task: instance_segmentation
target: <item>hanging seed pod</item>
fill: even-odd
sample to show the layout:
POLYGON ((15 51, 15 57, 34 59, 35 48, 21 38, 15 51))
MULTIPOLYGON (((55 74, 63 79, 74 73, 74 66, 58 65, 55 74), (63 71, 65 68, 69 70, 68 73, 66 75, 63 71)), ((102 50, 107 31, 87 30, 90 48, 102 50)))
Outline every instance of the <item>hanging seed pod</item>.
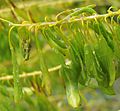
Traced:
MULTIPOLYGON (((79 76, 80 74, 79 79, 79 83, 83 85, 85 85, 86 84, 88 80, 88 75, 90 74, 87 74, 87 72, 85 62, 85 54, 84 47, 85 41, 85 37, 81 31, 79 30, 79 26, 77 26, 79 25, 75 26, 74 30, 75 28, 74 33, 75 39, 71 41, 74 41, 72 42, 73 46, 72 46, 74 50, 73 54, 74 53, 76 53, 79 59, 80 60, 76 60, 77 64, 79 61, 80 64, 79 69, 81 69, 81 71, 79 71, 79 76)), ((76 56, 75 58, 77 58, 76 56)))
POLYGON ((115 65, 113 60, 114 58, 113 59, 113 54, 111 50, 108 46, 104 38, 102 37, 101 36, 97 44, 96 45, 95 50, 97 58, 99 62, 100 66, 101 67, 103 72, 104 72, 105 76, 106 80, 107 78, 106 83, 109 83, 107 84, 109 85, 105 84, 107 85, 105 86, 112 86, 115 80, 115 65))
POLYGON ((71 44, 69 51, 70 55, 71 63, 70 67, 74 74, 72 78, 74 80, 77 82, 78 82, 79 75, 81 71, 81 65, 79 59, 80 59, 78 53, 77 54, 77 49, 74 48, 73 44, 71 44))
POLYGON ((10 28, 8 35, 9 44, 11 52, 12 60, 13 68, 13 72, 14 86, 14 100, 17 104, 18 103, 22 96, 22 89, 20 85, 19 72, 19 67, 16 56, 15 49, 13 46, 11 36, 11 32, 14 27, 14 26, 10 28))
MULTIPOLYGON (((54 36, 50 34, 52 33, 48 33, 47 30, 43 29, 45 30, 42 30, 41 32, 43 36, 47 41, 50 46, 65 56, 68 54, 68 49, 65 48, 67 46, 63 45, 65 46, 63 49, 62 47, 58 42, 56 43, 53 39, 52 41, 51 36, 54 36)), ((62 42, 62 44, 63 44, 63 43, 62 42)))
POLYGON ((103 35, 103 36, 105 39, 108 45, 112 50, 113 51, 114 51, 114 47, 112 35, 109 31, 108 33, 108 31, 105 26, 104 26, 102 22, 98 21, 100 22, 95 23, 97 22, 93 22, 93 24, 89 25, 97 34, 102 35, 103 35))
POLYGON ((90 77, 91 78, 95 78, 97 80, 98 84, 101 84, 103 82, 103 78, 100 78, 99 74, 96 68, 96 64, 95 61, 96 63, 94 56, 93 57, 93 52, 91 46, 89 44, 85 44, 84 48, 85 58, 85 64, 87 72, 90 77))
POLYGON ((15 52, 12 52, 12 59, 13 69, 14 83, 14 99, 16 103, 20 101, 19 100, 21 99, 22 94, 22 90, 20 85, 19 74, 19 67, 16 59, 15 52))
MULTIPOLYGON (((81 102, 79 94, 78 84, 79 82, 79 76, 81 76, 83 75, 79 75, 81 74, 81 64, 79 56, 80 58, 80 56, 78 52, 78 47, 76 47, 76 43, 74 39, 69 45, 70 45, 69 50, 69 54, 71 61, 71 65, 68 67, 63 64, 61 71, 61 74, 65 82, 66 89, 66 93, 68 101, 68 102, 71 106, 75 108, 79 106, 81 102)), ((81 77, 83 78, 85 77, 81 77)))
POLYGON ((78 83, 74 82, 76 81, 71 80, 70 75, 71 77, 72 71, 66 66, 62 66, 61 70, 60 68, 60 73, 62 77, 64 80, 66 89, 66 93, 68 102, 71 106, 75 108, 79 106, 81 102, 79 94, 78 85, 78 83))
POLYGON ((104 26, 101 22, 99 25, 100 31, 107 42, 108 46, 114 51, 114 47, 113 40, 111 33, 107 31, 107 28, 106 30, 104 26))
POLYGON ((114 53, 118 60, 119 62, 120 60, 120 26, 114 26, 114 36, 113 34, 114 38, 113 39, 115 49, 114 47, 114 53))
POLYGON ((120 68, 120 26, 119 25, 115 25, 117 26, 114 26, 113 30, 113 34, 112 32, 114 39, 113 37, 114 48, 114 52, 115 60, 114 60, 116 68, 116 80, 119 76, 120 78, 120 72, 119 74, 120 68))
POLYGON ((60 47, 64 49, 66 49, 66 47, 65 43, 60 40, 61 38, 59 36, 59 39, 57 35, 55 35, 55 30, 53 30, 49 28, 49 29, 46 30, 48 34, 49 36, 50 34, 50 38, 60 47))
POLYGON ((80 56, 78 48, 75 41, 70 41, 72 42, 70 46, 70 49, 69 49, 71 61, 72 63, 71 64, 71 68, 74 74, 72 78, 74 78, 74 79, 76 82, 79 81, 81 85, 82 83, 84 86, 88 78, 86 71, 84 66, 83 61, 80 56))
POLYGON ((95 63, 94 61, 97 73, 96 79, 98 83, 98 84, 101 88, 102 85, 103 87, 106 86, 107 82, 106 84, 106 80, 104 72, 103 72, 99 62, 97 58, 95 50, 91 53, 93 53, 94 59, 95 63))

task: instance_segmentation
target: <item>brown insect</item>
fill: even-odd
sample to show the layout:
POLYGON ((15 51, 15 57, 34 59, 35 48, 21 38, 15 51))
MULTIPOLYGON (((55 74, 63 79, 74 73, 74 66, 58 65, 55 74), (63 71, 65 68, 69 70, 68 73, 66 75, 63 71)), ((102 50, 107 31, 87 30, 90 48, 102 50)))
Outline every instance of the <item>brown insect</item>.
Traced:
POLYGON ((22 46, 23 50, 22 48, 23 52, 23 56, 25 61, 29 60, 30 53, 31 47, 30 39, 26 39, 22 40, 22 46))

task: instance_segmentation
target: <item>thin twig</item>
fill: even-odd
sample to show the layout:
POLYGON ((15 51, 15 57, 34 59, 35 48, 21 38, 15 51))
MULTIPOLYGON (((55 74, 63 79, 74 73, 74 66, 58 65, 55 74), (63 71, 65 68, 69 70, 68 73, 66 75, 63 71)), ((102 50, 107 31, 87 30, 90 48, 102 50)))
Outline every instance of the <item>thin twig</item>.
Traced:
MULTIPOLYGON (((33 76, 41 76, 42 74, 42 72, 40 71, 33 71, 35 72, 28 73, 24 73, 19 75, 20 78, 25 78, 33 76)), ((11 75, 6 76, 0 77, 0 81, 4 81, 13 79, 13 76, 11 75)), ((53 72, 59 70, 61 67, 61 65, 59 65, 48 69, 49 72, 53 72)), ((65 64, 68 65, 72 62, 69 61, 65 64)))

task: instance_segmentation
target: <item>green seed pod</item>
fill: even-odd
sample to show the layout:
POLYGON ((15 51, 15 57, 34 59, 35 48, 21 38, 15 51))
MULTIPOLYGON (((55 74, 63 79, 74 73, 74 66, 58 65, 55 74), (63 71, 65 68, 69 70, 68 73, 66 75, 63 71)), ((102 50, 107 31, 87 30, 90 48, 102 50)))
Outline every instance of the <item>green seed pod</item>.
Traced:
POLYGON ((114 44, 114 52, 115 56, 119 62, 120 60, 120 26, 115 26, 114 29, 114 36, 113 40, 114 44))
POLYGON ((98 73, 97 68, 96 70, 97 64, 95 63, 95 61, 96 63, 95 58, 93 54, 93 52, 91 46, 92 45, 86 44, 85 44, 84 48, 85 60, 85 64, 88 75, 89 73, 90 78, 95 78, 97 81, 99 85, 102 81, 103 83, 103 78, 100 78, 99 74, 101 73, 98 73))
POLYGON ((65 83, 66 91, 67 98, 68 102, 71 106, 75 108, 79 106, 81 102, 79 94, 78 83, 74 82, 76 81, 71 80, 71 77, 70 77, 72 73, 71 69, 70 69, 66 66, 62 66, 61 70, 60 71, 61 75, 63 78, 65 83))
POLYGON ((113 52, 114 50, 114 45, 112 35, 111 33, 107 31, 106 27, 104 26, 102 22, 96 22, 98 23, 94 22, 92 23, 94 24, 88 25, 98 34, 100 35, 98 36, 102 35, 103 35, 103 36, 107 42, 108 46, 112 49, 113 52))
POLYGON ((64 49, 66 49, 66 47, 65 43, 60 40, 62 38, 59 37, 58 39, 58 35, 55 35, 55 30, 51 30, 50 28, 46 30, 46 31, 52 40, 60 47, 64 49))
POLYGON ((96 52, 94 50, 93 53, 94 59, 95 63, 94 61, 97 73, 96 79, 98 83, 99 86, 104 86, 104 87, 108 86, 109 82, 108 84, 107 78, 103 71, 102 70, 102 69, 96 55, 96 52), (106 83, 106 81, 107 81, 107 82, 106 83))
MULTIPOLYGON (((47 30, 42 30, 41 32, 44 37, 47 41, 49 45, 53 48, 58 51, 65 56, 67 55, 68 51, 67 49, 64 49, 58 45, 55 41, 52 40, 50 36, 52 36, 48 34, 47 30)), ((51 34, 51 33, 50 32, 50 34, 51 34)))
POLYGON ((19 66, 17 61, 15 49, 12 44, 13 40, 12 42, 11 35, 11 31, 13 30, 14 26, 12 26, 9 31, 8 36, 9 44, 11 52, 12 60, 13 68, 13 72, 14 86, 14 100, 17 104, 19 102, 22 96, 22 89, 20 84, 19 73, 19 66))
POLYGON ((81 58, 79 50, 77 41, 76 40, 72 40, 71 43, 69 50, 70 54, 71 61, 72 61, 71 65, 71 69, 75 72, 73 72, 74 74, 73 78, 76 77, 75 81, 76 80, 80 81, 80 83, 84 85, 85 85, 86 81, 88 80, 88 76, 85 69, 83 60, 81 58))
POLYGON ((109 84, 107 85, 112 86, 115 80, 115 65, 113 60, 114 60, 112 51, 111 50, 108 46, 104 38, 101 36, 97 44, 96 45, 95 50, 97 58, 97 59, 99 62, 100 66, 102 69, 102 70, 106 76, 106 79, 109 79, 107 80, 109 84))

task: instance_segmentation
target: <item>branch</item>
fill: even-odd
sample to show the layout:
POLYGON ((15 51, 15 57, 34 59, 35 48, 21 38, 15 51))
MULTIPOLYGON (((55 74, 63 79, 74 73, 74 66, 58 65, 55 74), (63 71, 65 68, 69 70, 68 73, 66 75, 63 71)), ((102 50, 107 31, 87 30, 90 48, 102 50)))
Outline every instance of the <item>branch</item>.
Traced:
MULTIPOLYGON (((48 2, 41 1, 43 2, 39 1, 31 1, 30 3, 30 0, 28 4, 28 2, 18 4, 17 6, 20 10, 24 8, 28 8, 36 5, 39 7, 50 6, 48 5, 53 6, 57 6, 59 4, 69 3, 76 2, 84 2, 81 0, 82 1, 78 0, 60 0, 56 1, 48 2), (23 4, 24 4, 24 5, 23 6, 23 4)), ((9 8, 3 8, 5 9, 0 9, 0 14, 3 13, 9 12, 12 10, 9 8)))
MULTIPOLYGON (((37 71, 29 73, 24 73, 19 75, 20 78, 25 78, 35 76, 42 76, 42 72, 40 71, 37 71)), ((0 81, 12 80, 13 78, 13 76, 11 75, 6 76, 0 77, 0 81)), ((61 67, 61 65, 59 65, 48 69, 49 72, 53 72, 59 70, 61 67)), ((70 65, 71 63, 71 61, 68 61, 66 64, 66 65, 70 65)))
MULTIPOLYGON (((38 23, 24 24, 16 24, 7 20, 6 20, 2 18, 0 18, 1 21, 6 22, 13 26, 34 26, 38 25, 39 27, 43 27, 47 26, 56 25, 68 23, 79 21, 83 21, 96 19, 105 18, 111 16, 120 15, 120 8, 118 11, 114 12, 110 12, 106 14, 100 15, 96 15, 98 14, 94 15, 85 17, 78 18, 80 19, 68 20, 63 21, 49 22, 38 23)), ((26 74, 22 74, 18 75, 21 77, 19 78, 24 78, 32 76, 42 75, 42 72, 40 71, 36 71, 31 73, 26 74)), ((49 69, 48 71, 51 72, 58 70, 61 68, 61 65, 59 65, 55 67, 49 69)), ((3 77, 0 77, 0 80, 8 80, 13 79, 13 76, 7 76, 3 77)), ((69 62, 68 64, 70 64, 69 62)))
POLYGON ((9 25, 18 27, 31 26, 37 26, 42 27, 49 26, 53 26, 61 24, 70 23, 80 21, 84 21, 91 20, 95 19, 106 18, 111 16, 120 15, 120 8, 119 10, 114 12, 110 12, 106 14, 99 15, 97 14, 89 16, 79 18, 71 20, 67 20, 63 21, 65 20, 62 21, 62 20, 54 22, 47 22, 37 23, 33 23, 19 24, 14 23, 10 21, 6 20, 2 18, 0 18, 0 20, 4 22, 9 23, 9 25))

